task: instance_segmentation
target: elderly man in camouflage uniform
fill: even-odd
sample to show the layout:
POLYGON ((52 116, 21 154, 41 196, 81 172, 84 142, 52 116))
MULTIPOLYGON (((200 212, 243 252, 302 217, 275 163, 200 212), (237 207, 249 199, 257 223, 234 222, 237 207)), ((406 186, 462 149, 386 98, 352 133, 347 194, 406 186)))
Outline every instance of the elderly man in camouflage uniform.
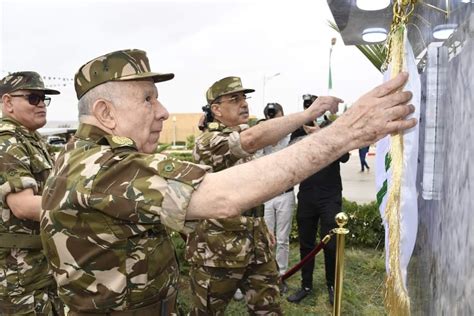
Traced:
POLYGON ((43 199, 44 212, 41 222, 42 238, 59 290, 59 295, 70 310, 70 315, 96 315, 104 313, 112 315, 166 315, 174 312, 179 269, 174 254, 174 249, 164 225, 180 231, 190 230, 190 224, 185 222, 186 210, 192 192, 202 180, 207 168, 168 159, 164 155, 154 154, 163 122, 169 114, 158 100, 158 92, 154 83, 172 79, 174 75, 170 73, 163 74, 151 72, 145 52, 138 50, 125 50, 111 53, 92 60, 81 67, 75 76, 75 88, 78 99, 80 125, 72 141, 59 156, 51 177, 47 181, 43 199))
POLYGON ((39 221, 41 209, 41 197, 46 179, 51 171, 53 164, 45 143, 36 130, 46 124, 46 108, 52 100, 45 94, 60 94, 57 90, 46 89, 40 75, 35 72, 15 72, 0 80, 0 93, 2 100, 3 117, 0 121, 0 203, 2 211, 0 221, 0 315, 44 315, 63 314, 63 307, 58 297, 54 280, 42 250, 39 221))
POLYGON ((155 152, 163 122, 168 118, 168 112, 158 100, 158 91, 154 83, 171 79, 173 74, 152 73, 145 52, 138 50, 122 50, 98 57, 80 67, 75 77, 75 87, 79 102, 80 125, 72 143, 68 144, 60 155, 44 190, 41 235, 46 254, 58 285, 60 297, 70 309, 70 315, 168 315, 174 310, 177 288, 178 268, 171 242, 164 226, 183 232, 191 232, 197 219, 235 217, 245 210, 257 205, 294 185, 338 157, 349 149, 358 148, 395 130, 405 129, 415 125, 416 121, 401 119, 414 110, 406 104, 410 97, 410 93, 401 93, 402 97, 385 96, 405 83, 407 76, 401 76, 362 98, 336 126, 306 139, 295 145, 293 150, 282 151, 283 157, 271 156, 215 173, 206 173, 209 167, 173 160, 155 152), (265 180, 272 184, 265 187, 259 179, 262 173, 265 180), (387 124, 387 120, 394 120, 395 126, 387 124), (377 105, 386 104, 391 111, 377 105), (239 194, 235 194, 235 188, 241 188, 239 194), (314 151, 314 146, 319 144, 320 149, 314 151))

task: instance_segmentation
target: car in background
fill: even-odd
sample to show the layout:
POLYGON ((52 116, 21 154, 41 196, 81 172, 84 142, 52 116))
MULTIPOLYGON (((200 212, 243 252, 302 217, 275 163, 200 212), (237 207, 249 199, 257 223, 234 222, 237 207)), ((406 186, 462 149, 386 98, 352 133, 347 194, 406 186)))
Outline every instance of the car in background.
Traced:
POLYGON ((63 147, 66 143, 66 139, 62 137, 52 135, 54 136, 48 136, 47 139, 47 143, 52 146, 57 147, 63 147))

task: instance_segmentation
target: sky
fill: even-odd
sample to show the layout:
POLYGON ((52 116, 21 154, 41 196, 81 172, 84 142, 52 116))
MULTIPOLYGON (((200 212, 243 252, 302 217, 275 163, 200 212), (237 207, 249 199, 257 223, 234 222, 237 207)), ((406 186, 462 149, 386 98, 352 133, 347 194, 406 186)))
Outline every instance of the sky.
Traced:
POLYGON ((175 80, 157 84, 160 100, 171 113, 200 112, 205 102, 205 92, 215 81, 228 76, 241 76, 244 87, 256 89, 249 101, 251 114, 262 118, 264 105, 269 102, 279 102, 288 114, 302 110, 302 94, 336 95, 350 105, 360 96, 382 81, 382 76, 354 46, 345 46, 338 33, 330 28, 327 21, 333 19, 326 0, 156 0, 116 1, 108 0, 54 1, 0 0, 0 76, 4 77, 10 71, 33 70, 44 76, 62 79, 46 80, 47 85, 67 84, 55 88, 61 91, 61 96, 54 96, 48 111, 48 121, 77 120, 77 101, 72 80, 79 67, 91 59, 116 50, 134 48, 146 50, 153 72, 174 72, 175 80), (329 50, 332 37, 338 38, 332 54, 333 91, 328 91, 329 50))

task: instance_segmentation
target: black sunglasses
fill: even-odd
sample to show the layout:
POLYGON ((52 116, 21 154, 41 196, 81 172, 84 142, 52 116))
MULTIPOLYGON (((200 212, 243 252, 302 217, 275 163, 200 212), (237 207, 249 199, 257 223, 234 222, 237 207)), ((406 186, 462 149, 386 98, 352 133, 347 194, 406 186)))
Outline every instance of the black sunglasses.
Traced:
POLYGON ((12 97, 20 97, 27 98, 29 104, 36 106, 41 102, 39 101, 43 101, 46 107, 50 104, 51 100, 51 98, 47 96, 35 94, 22 94, 18 95, 9 95, 12 97))
POLYGON ((251 96, 243 95, 241 96, 234 96, 226 100, 220 100, 212 102, 215 103, 220 104, 224 102, 228 102, 233 104, 237 104, 243 101, 251 98, 251 96))

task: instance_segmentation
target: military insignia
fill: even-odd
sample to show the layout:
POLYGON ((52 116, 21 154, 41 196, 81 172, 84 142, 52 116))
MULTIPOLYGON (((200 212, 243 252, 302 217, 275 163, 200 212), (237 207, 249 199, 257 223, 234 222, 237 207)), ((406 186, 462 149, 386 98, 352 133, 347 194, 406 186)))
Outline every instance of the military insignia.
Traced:
POLYGON ((208 128, 214 130, 219 128, 219 123, 215 122, 212 122, 208 124, 208 128))
POLYGON ((128 146, 133 145, 133 141, 129 138, 120 136, 113 136, 112 139, 113 142, 119 145, 124 145, 128 146))
POLYGON ((173 171, 174 169, 173 165, 171 164, 166 164, 164 167, 164 171, 169 172, 173 171))

